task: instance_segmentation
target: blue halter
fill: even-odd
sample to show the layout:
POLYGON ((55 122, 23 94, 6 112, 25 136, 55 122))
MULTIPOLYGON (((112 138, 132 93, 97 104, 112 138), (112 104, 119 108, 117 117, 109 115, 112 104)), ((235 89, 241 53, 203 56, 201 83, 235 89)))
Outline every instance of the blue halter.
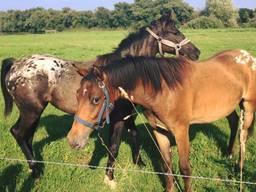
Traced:
POLYGON ((104 101, 97 118, 97 123, 92 123, 82 119, 77 115, 75 113, 74 120, 83 125, 92 129, 98 130, 103 128, 104 127, 103 116, 105 112, 106 114, 106 123, 109 124, 110 122, 110 118, 109 116, 110 112, 113 108, 114 107, 112 103, 110 103, 110 98, 108 90, 103 82, 98 82, 99 89, 100 88, 101 88, 103 92, 105 97, 104 101))

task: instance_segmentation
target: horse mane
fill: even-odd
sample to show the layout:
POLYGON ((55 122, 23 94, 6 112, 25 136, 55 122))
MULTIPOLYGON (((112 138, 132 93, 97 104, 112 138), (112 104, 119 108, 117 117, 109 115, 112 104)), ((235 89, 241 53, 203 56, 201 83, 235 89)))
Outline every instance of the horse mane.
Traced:
POLYGON ((94 64, 94 66, 103 66, 108 64, 109 63, 113 62, 113 61, 121 59, 122 57, 121 58, 121 53, 120 53, 116 51, 111 52, 113 53, 108 53, 103 55, 97 56, 97 58, 94 64))
MULTIPOLYGON (((138 30, 129 34, 127 37, 120 42, 117 49, 115 50, 121 50, 125 49, 129 47, 135 42, 139 42, 140 40, 145 38, 148 34, 148 32, 146 32, 146 27, 148 26, 143 26, 145 27, 142 27, 138 30)), ((163 17, 159 20, 161 21, 165 20, 167 22, 164 24, 162 23, 157 20, 152 21, 148 27, 153 28, 159 28, 162 27, 162 31, 163 30, 170 25, 175 25, 175 24, 174 20, 170 19, 170 17, 163 17), (159 27, 159 22, 162 25, 159 27), (167 23, 168 25, 165 24, 167 23)))
MULTIPOLYGON (((131 54, 134 53, 138 53, 136 52, 141 51, 141 47, 138 46, 141 42, 145 40, 145 38, 149 36, 145 26, 136 31, 131 33, 119 43, 118 47, 114 49, 111 53, 100 55, 97 58, 94 65, 97 66, 107 65, 107 64, 119 59, 123 58, 122 51, 129 50, 129 54, 128 51, 126 55, 123 56, 135 56, 131 54)), ((168 17, 163 17, 159 20, 155 20, 150 23, 149 27, 151 28, 155 28, 161 31, 161 30, 164 31, 167 27, 171 25, 175 25, 175 22, 168 17)))
POLYGON ((127 57, 125 58, 105 66, 101 68, 106 74, 108 78, 108 82, 110 86, 116 89, 120 86, 126 90, 126 91, 130 91, 134 89, 139 80, 141 80, 144 87, 150 85, 155 93, 162 91, 161 77, 165 81, 170 88, 174 88, 181 84, 184 78, 187 67, 188 61, 182 57, 176 58, 167 58, 145 57, 127 57))
POLYGON ((147 32, 145 31, 145 27, 141 28, 138 31, 131 33, 124 39, 119 43, 118 47, 113 50, 113 52, 101 55, 98 56, 96 61, 94 65, 97 66, 106 65, 116 60, 118 60, 122 58, 122 56, 121 52, 124 50, 128 49, 132 49, 131 52, 138 52, 138 50, 136 50, 137 45, 147 37, 147 32))

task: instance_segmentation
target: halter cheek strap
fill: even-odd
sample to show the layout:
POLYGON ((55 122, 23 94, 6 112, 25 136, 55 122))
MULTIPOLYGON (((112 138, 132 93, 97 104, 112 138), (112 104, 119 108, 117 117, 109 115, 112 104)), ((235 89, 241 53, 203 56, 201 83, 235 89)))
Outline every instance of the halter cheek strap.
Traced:
POLYGON ((166 46, 174 48, 176 53, 176 56, 179 56, 179 52, 182 47, 183 46, 189 43, 190 41, 190 40, 186 38, 179 43, 175 43, 171 41, 164 39, 156 34, 149 28, 147 26, 146 31, 148 32, 157 40, 158 44, 159 51, 160 55, 164 56, 164 53, 162 49, 162 44, 166 45, 166 46))
POLYGON ((105 98, 99 113, 97 119, 97 123, 92 123, 82 119, 76 114, 75 113, 74 120, 77 122, 83 125, 92 129, 98 130, 103 128, 104 127, 103 116, 105 112, 106 114, 106 123, 109 124, 110 122, 110 118, 109 116, 110 112, 113 108, 114 107, 112 103, 110 103, 110 98, 108 90, 103 82, 98 82, 98 85, 102 90, 104 94, 105 98))

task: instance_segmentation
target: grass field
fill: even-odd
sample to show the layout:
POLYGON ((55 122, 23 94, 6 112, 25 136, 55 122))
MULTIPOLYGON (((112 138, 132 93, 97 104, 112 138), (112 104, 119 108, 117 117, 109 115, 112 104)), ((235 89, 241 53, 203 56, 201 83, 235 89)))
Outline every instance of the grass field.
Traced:
MULTIPOLYGON (((79 60, 89 60, 100 54, 109 52, 129 33, 126 31, 83 31, 79 32, 65 32, 56 34, 40 35, 20 35, 0 36, 0 60, 10 56, 18 58, 34 53, 45 53, 68 59, 79 60)), ((54 191, 58 192, 75 191, 111 191, 103 182, 105 170, 101 169, 89 169, 78 167, 70 167, 45 164, 43 176, 37 180, 32 179, 29 173, 27 163, 0 161, 0 191, 54 191)), ((87 147, 79 151, 71 150, 65 138, 72 122, 72 117, 61 112, 51 106, 48 106, 41 119, 34 141, 34 149, 37 160, 90 164, 105 167, 107 159, 106 151, 97 138, 97 134, 93 135, 87 147)), ((225 119, 212 124, 192 126, 190 130, 191 150, 190 157, 194 175, 235 180, 239 180, 239 174, 234 169, 238 156, 238 144, 233 159, 225 157, 227 142, 230 134, 227 122, 225 119)), ((256 29, 231 29, 225 30, 184 30, 184 32, 202 51, 201 59, 209 57, 215 53, 227 49, 244 49, 256 56, 256 29)), ((140 192, 159 191, 164 191, 164 178, 156 175, 116 171, 117 191, 136 191, 140 192)), ((1 94, 0 99, 0 157, 6 157, 24 159, 23 155, 9 131, 10 127, 19 118, 16 108, 8 119, 4 119, 2 111, 4 103, 1 94)), ((141 154, 146 166, 142 169, 153 171, 161 171, 161 161, 158 153, 142 125, 139 129, 142 146, 141 154)), ((193 180, 193 190, 200 192, 204 191, 219 192, 231 192, 239 190, 239 185, 236 184, 202 180, 193 180)), ((245 172, 244 181, 256 182, 256 135, 247 143, 248 150, 246 156, 245 172)), ((123 140, 117 161, 120 167, 128 169, 141 169, 132 164, 131 151, 129 145, 130 141, 128 133, 124 133, 123 140)), ((179 174, 177 151, 173 141, 173 168, 179 174)), ((256 186, 245 186, 245 191, 256 191, 256 186)), ((102 134, 103 138, 107 142, 107 128, 102 134)), ((183 187, 183 182, 179 180, 183 187)))

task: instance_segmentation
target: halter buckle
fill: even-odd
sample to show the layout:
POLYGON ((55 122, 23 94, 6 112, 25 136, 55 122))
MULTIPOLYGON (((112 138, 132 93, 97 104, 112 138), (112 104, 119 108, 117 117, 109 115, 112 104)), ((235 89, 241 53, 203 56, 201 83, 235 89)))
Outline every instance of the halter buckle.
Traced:
POLYGON ((181 44, 176 44, 176 50, 178 50, 178 51, 182 48, 181 44))
POLYGON ((158 37, 157 40, 158 42, 162 42, 162 37, 158 37))
POLYGON ((162 44, 166 45, 166 46, 174 48, 176 52, 176 56, 179 56, 179 52, 182 48, 182 46, 183 46, 190 42, 191 41, 186 38, 179 43, 177 43, 177 44, 169 40, 167 40, 161 37, 156 34, 148 27, 147 26, 146 31, 156 39, 158 43, 159 51, 160 55, 164 55, 164 53, 162 49, 162 44))
POLYGON ((99 88, 103 89, 104 87, 105 89, 105 83, 102 81, 98 81, 98 84, 99 88))

